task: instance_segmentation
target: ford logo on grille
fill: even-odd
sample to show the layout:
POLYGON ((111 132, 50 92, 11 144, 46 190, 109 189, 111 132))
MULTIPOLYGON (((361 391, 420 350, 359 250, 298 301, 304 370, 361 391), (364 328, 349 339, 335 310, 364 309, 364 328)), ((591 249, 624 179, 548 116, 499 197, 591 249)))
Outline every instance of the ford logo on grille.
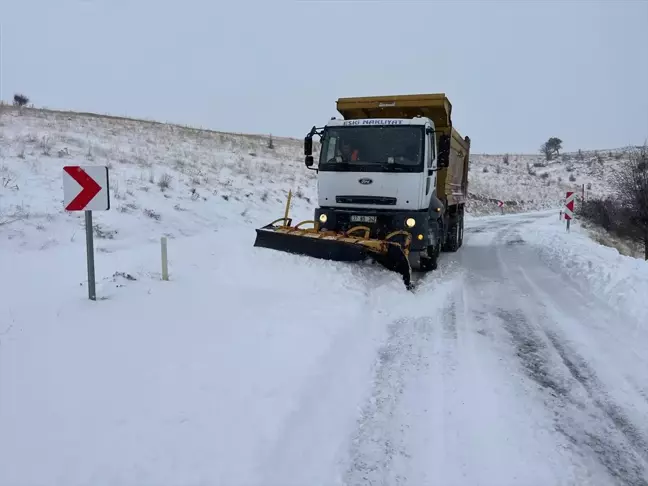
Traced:
POLYGON ((369 178, 362 178, 357 181, 361 184, 366 185, 372 184, 373 182, 373 180, 369 178))

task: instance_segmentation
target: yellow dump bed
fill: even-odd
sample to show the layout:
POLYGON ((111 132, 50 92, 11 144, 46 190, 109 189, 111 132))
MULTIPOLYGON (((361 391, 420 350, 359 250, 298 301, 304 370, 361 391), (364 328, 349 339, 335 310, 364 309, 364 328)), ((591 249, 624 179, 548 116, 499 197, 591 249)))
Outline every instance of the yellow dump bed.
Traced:
POLYGON ((470 142, 468 138, 464 139, 452 125, 451 115, 452 105, 444 92, 433 94, 421 94, 405 95, 339 98, 337 102, 337 109, 344 119, 379 118, 413 118, 417 116, 427 117, 433 121, 437 134, 437 147, 440 135, 447 135, 451 137, 449 160, 449 167, 439 170, 437 181, 437 193, 438 197, 447 199, 447 205, 464 204, 467 194, 467 185, 470 142))

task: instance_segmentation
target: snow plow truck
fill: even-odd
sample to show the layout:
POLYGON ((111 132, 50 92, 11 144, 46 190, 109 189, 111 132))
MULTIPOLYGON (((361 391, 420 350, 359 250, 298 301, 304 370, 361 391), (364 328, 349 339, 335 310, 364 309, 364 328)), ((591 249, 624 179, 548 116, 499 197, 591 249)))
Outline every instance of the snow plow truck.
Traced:
POLYGON ((401 275, 406 286, 412 287, 412 272, 426 272, 437 268, 437 261, 442 251, 455 252, 462 246, 464 231, 464 216, 467 193, 470 138, 459 135, 451 120, 452 105, 444 93, 430 94, 343 98, 337 99, 337 109, 343 119, 333 118, 320 128, 313 127, 304 139, 305 166, 317 172, 318 207, 314 211, 314 219, 293 225, 287 209, 285 216, 257 230, 255 246, 336 261, 361 261, 370 259, 401 275), (314 167, 313 136, 320 137, 318 165, 314 167))

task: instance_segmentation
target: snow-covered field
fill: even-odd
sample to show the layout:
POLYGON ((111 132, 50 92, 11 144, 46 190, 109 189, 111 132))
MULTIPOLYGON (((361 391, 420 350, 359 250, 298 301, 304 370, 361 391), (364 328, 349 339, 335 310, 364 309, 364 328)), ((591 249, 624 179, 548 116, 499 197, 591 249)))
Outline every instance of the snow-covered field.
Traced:
MULTIPOLYGON (((314 206, 314 175, 303 166, 300 141, 274 138, 275 149, 267 149, 267 137, 200 132, 168 126, 35 111, 11 112, 0 118, 0 486, 45 485, 327 485, 338 484, 515 485, 648 484, 648 310, 648 264, 594 243, 576 223, 567 234, 556 210, 469 218, 464 247, 456 254, 443 254, 439 270, 424 277, 415 293, 405 291, 399 277, 374 266, 324 262, 253 247, 255 228, 281 216, 288 189, 295 191, 293 215, 308 220, 314 206), (87 300, 83 217, 62 211, 62 165, 78 163, 110 163, 114 209, 95 213, 97 302, 87 300), (170 281, 161 281, 159 237, 169 236, 170 281)), ((474 156, 470 190, 486 200, 511 187, 510 198, 541 199, 550 186, 518 186, 521 171, 483 172, 491 156, 474 156)))

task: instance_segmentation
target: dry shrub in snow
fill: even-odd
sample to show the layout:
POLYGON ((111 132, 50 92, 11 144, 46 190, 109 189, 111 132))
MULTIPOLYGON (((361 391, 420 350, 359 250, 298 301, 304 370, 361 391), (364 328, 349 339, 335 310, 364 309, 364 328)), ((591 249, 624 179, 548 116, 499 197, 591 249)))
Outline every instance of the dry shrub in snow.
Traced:
POLYGON ((144 209, 144 211, 143 211, 146 216, 152 219, 154 219, 158 221, 161 219, 161 214, 154 211, 155 210, 148 209, 144 209))
POLYGON ((158 185, 161 191, 163 191, 170 188, 171 181, 172 179, 170 175, 165 173, 162 176, 158 182, 158 185))

